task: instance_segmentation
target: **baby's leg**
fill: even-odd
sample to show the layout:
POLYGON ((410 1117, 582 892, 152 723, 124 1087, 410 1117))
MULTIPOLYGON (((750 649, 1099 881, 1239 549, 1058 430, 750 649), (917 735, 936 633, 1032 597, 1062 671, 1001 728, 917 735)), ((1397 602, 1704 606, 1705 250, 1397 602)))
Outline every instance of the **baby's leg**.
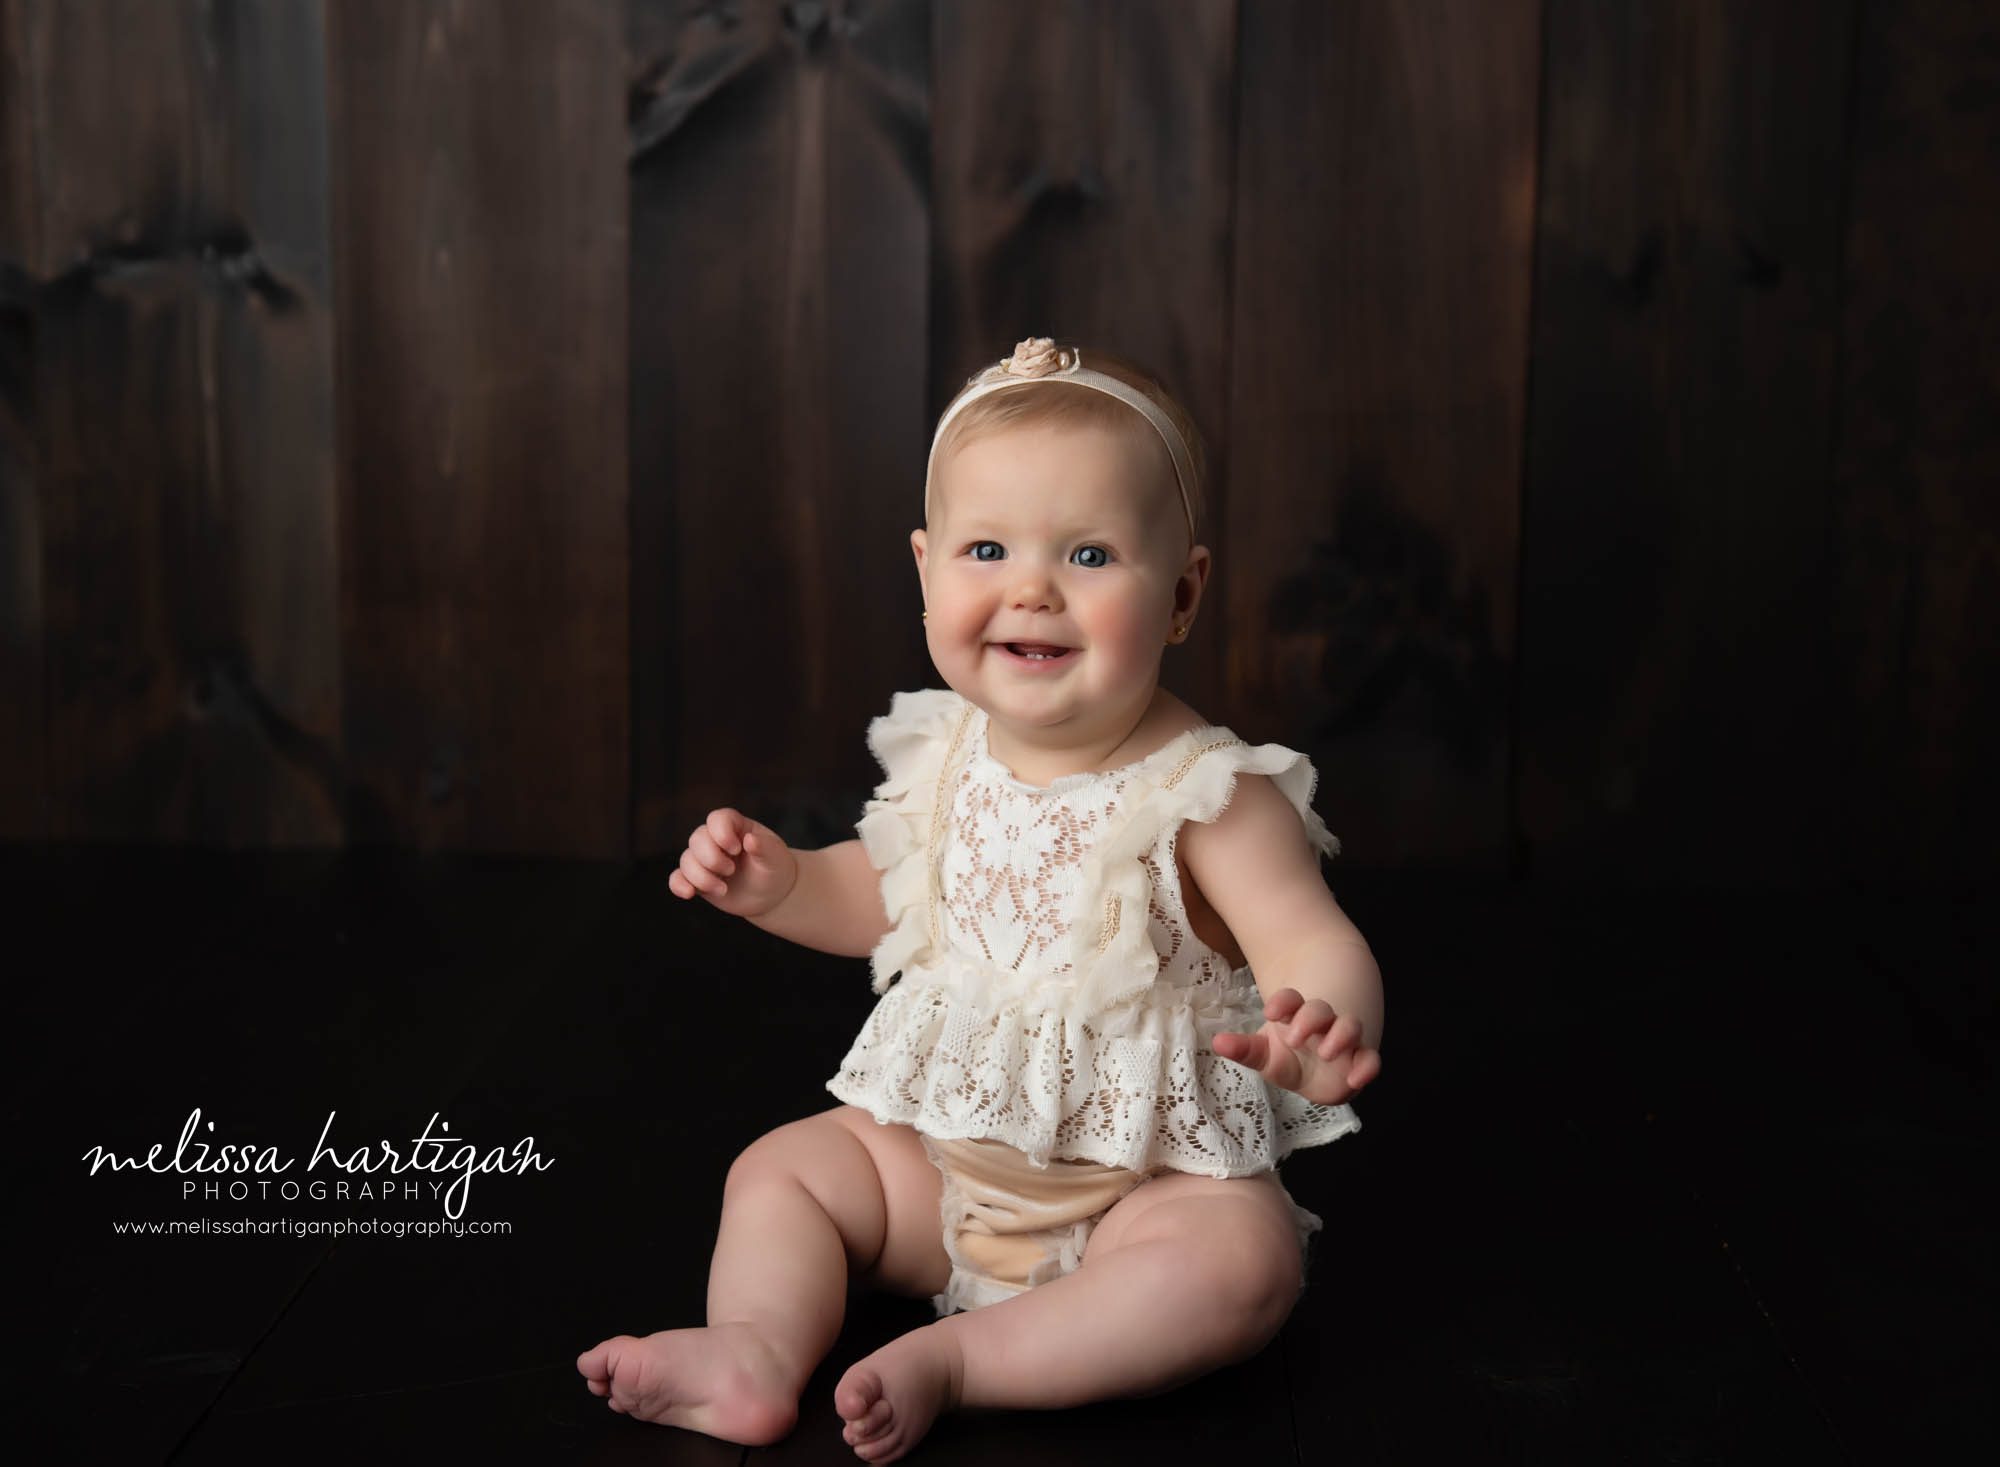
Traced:
POLYGON ((858 1108, 844 1106, 776 1129, 747 1148, 730 1169, 709 1280, 708 1327, 612 1338, 584 1353, 577 1363, 590 1388, 616 1410, 750 1445, 773 1442, 792 1430, 802 1388, 839 1333, 849 1279, 917 1295, 938 1293, 950 1273, 938 1226, 940 1180, 915 1133, 905 1126, 882 1126, 858 1108))
POLYGON ((866 1426, 847 1435, 864 1461, 887 1462, 910 1450, 942 1407, 1052 1408, 1161 1392, 1257 1353, 1277 1333, 1296 1301, 1300 1275, 1299 1236, 1289 1201, 1270 1177, 1219 1180, 1171 1173, 1147 1181, 1118 1202, 1097 1225, 1078 1270, 998 1304, 960 1313, 905 1335, 852 1367, 836 1387, 836 1406, 853 1422, 865 1406, 866 1426), (940 1407, 936 1381, 951 1382, 940 1407))

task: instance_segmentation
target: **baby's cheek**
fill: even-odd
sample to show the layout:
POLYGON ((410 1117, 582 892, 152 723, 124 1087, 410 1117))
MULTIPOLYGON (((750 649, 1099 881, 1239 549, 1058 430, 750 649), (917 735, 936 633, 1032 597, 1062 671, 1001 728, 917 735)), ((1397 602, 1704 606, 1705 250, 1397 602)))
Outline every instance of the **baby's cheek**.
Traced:
POLYGON ((1165 640, 1164 633, 1157 641, 1152 634, 1150 623, 1135 617, 1121 617, 1110 630, 1109 639, 1122 666, 1135 667, 1149 662, 1162 650, 1165 640))

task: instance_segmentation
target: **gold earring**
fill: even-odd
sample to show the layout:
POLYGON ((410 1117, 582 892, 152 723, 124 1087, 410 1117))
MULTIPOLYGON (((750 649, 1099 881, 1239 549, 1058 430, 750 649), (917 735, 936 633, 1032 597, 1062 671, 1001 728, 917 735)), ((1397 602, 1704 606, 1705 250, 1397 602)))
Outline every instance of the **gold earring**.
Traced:
POLYGON ((921 613, 921 620, 926 621, 926 623, 928 614, 926 610, 921 613))

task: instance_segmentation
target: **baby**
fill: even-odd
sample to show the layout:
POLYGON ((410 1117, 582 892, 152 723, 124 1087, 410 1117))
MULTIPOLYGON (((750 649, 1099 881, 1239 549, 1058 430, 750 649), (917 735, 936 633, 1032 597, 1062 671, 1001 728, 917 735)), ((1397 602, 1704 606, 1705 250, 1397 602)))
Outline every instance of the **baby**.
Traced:
POLYGON ((747 1147, 729 1170, 708 1288, 708 1326, 607 1339, 578 1358, 588 1387, 618 1411, 747 1444, 772 1443, 793 1429, 803 1387, 839 1332, 849 1282, 933 1299, 940 1316, 848 1368, 833 1394, 846 1440, 864 1461, 890 1462, 912 1450, 941 1412, 958 1407, 1049 1408, 1159 1392, 1260 1351, 1280 1329, 1302 1288, 1306 1240, 1322 1221, 1294 1204, 1276 1172, 1282 1156, 1358 1128, 1347 1100, 1379 1073, 1384 1004, 1374 957, 1321 880, 1319 858, 1338 849, 1309 804, 1316 776, 1305 756, 1275 744, 1248 746, 1158 685, 1163 650, 1189 636, 1213 562, 1197 538, 1202 505, 1201 443, 1184 409, 1129 363, 1032 339, 968 382, 943 414, 932 443, 923 528, 912 532, 929 652, 947 688, 898 694, 868 735, 885 775, 850 842, 796 852, 767 827, 725 807, 692 833, 669 888, 814 949, 871 958, 879 1002, 827 1088, 843 1105, 778 1128, 747 1147))

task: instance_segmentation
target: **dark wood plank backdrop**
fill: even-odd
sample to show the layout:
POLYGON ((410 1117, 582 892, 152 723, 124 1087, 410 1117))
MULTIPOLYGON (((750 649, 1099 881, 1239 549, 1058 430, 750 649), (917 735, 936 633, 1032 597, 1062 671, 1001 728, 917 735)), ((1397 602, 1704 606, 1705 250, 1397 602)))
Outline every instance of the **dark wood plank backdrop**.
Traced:
POLYGON ((1302 1, 1244 7, 1227 537, 1229 693, 1267 737, 1309 748, 1322 772, 1324 813, 1355 856, 1368 863, 1500 866, 1508 856, 1509 675, 1513 665, 1520 470, 1535 172, 1538 5, 1531 0, 1469 5, 1398 0, 1331 6, 1302 1))
POLYGON ((1840 421, 1833 462, 1833 747, 1840 762, 1826 789, 1845 860, 1924 875, 1993 871, 2000 806, 1992 752, 2000 743, 2000 429, 2000 85, 2000 47, 1993 7, 1970 0, 1888 5, 1872 0, 1862 7, 1853 64, 1850 164, 1841 296, 1840 421))
POLYGON ((43 839, 50 829, 44 686, 41 501, 36 444, 39 398, 34 372, 36 338, 33 271, 42 264, 34 125, 37 79, 26 14, 18 0, 0 0, 0 841, 43 839))
POLYGON ((5 230, 15 288, 31 303, 28 358, 7 383, 35 445, 20 467, 39 512, 39 541, 11 542, 5 560, 19 583, 39 573, 38 624, 22 627, 44 660, 40 729, 12 725, 4 763, 43 764, 41 799, 12 798, 0 823, 10 834, 70 838, 322 846, 342 838, 339 777, 340 645, 336 616, 322 31, 311 7, 136 6, 88 1, 9 6, 7 41, 23 84, 7 92, 16 159, 34 178, 5 230))
POLYGON ((1576 872, 1637 864, 1703 879, 1752 880, 1822 850, 1843 814, 1829 798, 1831 519, 1828 467, 1836 430, 1841 214, 1854 5, 1816 1, 1752 6, 1608 7, 1585 0, 1549 0, 1546 53, 1552 78, 1545 123, 1524 590, 1529 635, 1520 666, 1521 800, 1529 846, 1547 869, 1576 872))
POLYGON ((1712 0, 1200 0, 1200 4, 510 0, 504 4, 0 0, 0 839, 326 845, 359 842, 617 857, 674 850, 705 808, 736 802, 812 844, 841 837, 874 775, 860 736, 894 689, 930 683, 909 551, 930 421, 960 379, 1031 331, 1097 342, 1151 362, 1187 396, 1214 453, 1212 600, 1166 679, 1212 717, 1313 753, 1325 812, 1357 863, 1749 881, 1990 871, 1995 684, 1996 442, 2000 106, 1991 7, 1934 0, 1731 7, 1712 0))
POLYGON ((631 84, 631 309, 635 811, 639 848, 678 850, 691 824, 716 804, 735 804, 811 845, 845 838, 873 770, 861 732, 892 687, 926 685, 908 534, 924 463, 927 7, 896 0, 871 5, 710 7, 637 3, 628 10, 631 84))
POLYGON ((625 203, 622 28, 617 8, 585 0, 475 7, 444 0, 343 3, 329 7, 328 94, 333 137, 342 501, 343 728, 350 838, 582 856, 623 852, 629 840, 625 203))

